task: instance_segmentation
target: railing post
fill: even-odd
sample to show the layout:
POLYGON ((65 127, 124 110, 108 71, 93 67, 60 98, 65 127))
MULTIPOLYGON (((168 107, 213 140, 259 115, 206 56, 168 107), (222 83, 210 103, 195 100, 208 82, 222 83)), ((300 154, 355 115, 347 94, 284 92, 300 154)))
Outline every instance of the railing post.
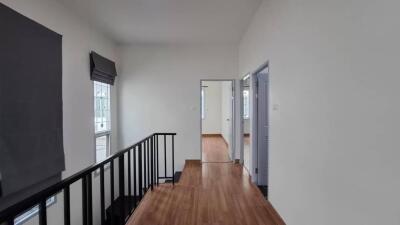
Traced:
POLYGON ((136 149, 137 151, 137 146, 134 146, 133 151, 133 172, 134 188, 134 194, 135 206, 136 208, 137 198, 137 188, 136 175, 137 173, 136 158, 137 153, 136 149))
POLYGON ((39 224, 42 225, 47 225, 47 221, 46 204, 46 199, 45 199, 41 201, 39 205, 39 224))
POLYGON ((139 184, 138 188, 139 194, 139 200, 143 199, 142 198, 142 187, 143 189, 142 185, 143 185, 142 183, 143 179, 142 162, 142 143, 139 144, 138 157, 138 161, 139 165, 138 167, 139 171, 138 176, 139 184))
POLYGON ((149 155, 150 143, 150 139, 147 139, 146 142, 147 146, 146 151, 147 172, 146 176, 147 178, 147 182, 146 191, 148 190, 150 185, 151 185, 150 176, 150 166, 149 155))
POLYGON ((166 146, 166 136, 164 133, 163 137, 164 135, 164 178, 166 181, 167 173, 167 161, 166 146))
POLYGON ((66 186, 64 189, 64 225, 70 225, 70 190, 69 186, 66 186))
POLYGON ((143 189, 146 189, 147 187, 147 178, 146 176, 147 172, 146 168, 147 170, 146 159, 146 151, 147 147, 146 142, 145 140, 143 143, 143 150, 142 148, 143 156, 143 179, 144 179, 143 183, 144 187, 143 189))
POLYGON ((111 224, 115 224, 114 211, 114 198, 115 200, 114 191, 114 159, 112 159, 110 163, 110 182, 111 202, 111 219, 110 217, 111 224))
POLYGON ((100 198, 101 216, 101 225, 105 225, 105 197, 104 180, 104 165, 102 165, 100 169, 100 198))
POLYGON ((121 222, 122 224, 125 220, 125 193, 124 170, 124 154, 119 157, 119 194, 121 203, 120 208, 121 218, 121 222))
POLYGON ((131 193, 131 150, 129 150, 128 153, 128 195, 130 199, 131 193))
POLYGON ((93 223, 93 212, 92 195, 92 175, 90 172, 87 176, 87 187, 88 191, 87 192, 88 196, 87 200, 88 210, 88 225, 92 225, 93 223))
POLYGON ((175 173, 174 166, 174 135, 172 135, 172 179, 173 185, 175 185, 174 174, 175 173))
POLYGON ((83 220, 82 223, 83 225, 87 225, 88 219, 87 211, 88 213, 87 206, 87 178, 85 175, 82 179, 82 216, 83 214, 82 219, 83 220))
POLYGON ((153 170, 153 164, 154 166, 153 161, 154 161, 153 156, 153 137, 151 137, 150 142, 150 151, 151 157, 150 155, 151 169, 151 187, 152 191, 154 189, 153 185, 154 181, 153 170))
POLYGON ((157 175, 156 180, 158 186, 159 184, 159 147, 158 138, 158 134, 156 134, 156 171, 157 175))

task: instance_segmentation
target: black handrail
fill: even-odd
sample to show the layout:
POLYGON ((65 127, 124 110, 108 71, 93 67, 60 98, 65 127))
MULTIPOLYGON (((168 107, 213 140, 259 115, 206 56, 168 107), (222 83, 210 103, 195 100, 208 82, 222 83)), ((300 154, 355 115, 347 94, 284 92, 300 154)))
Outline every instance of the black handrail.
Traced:
POLYGON ((174 164, 174 137, 177 133, 153 133, 135 144, 110 156, 102 162, 92 165, 61 181, 5 209, 0 212, 0 224, 7 222, 13 225, 13 220, 20 214, 34 206, 39 205, 39 225, 47 225, 46 200, 50 197, 63 191, 64 197, 64 225, 70 225, 70 185, 82 179, 82 219, 84 225, 92 225, 93 221, 92 192, 92 175, 95 171, 100 170, 100 186, 101 224, 104 225, 107 219, 111 224, 125 224, 127 218, 132 214, 139 202, 147 191, 154 188, 154 186, 159 184, 161 180, 171 180, 174 186, 174 175, 175 171, 174 164), (105 184, 104 179, 104 170, 107 163, 110 167, 110 188, 111 199, 110 212, 106 215, 104 189, 105 184), (171 176, 167 176, 167 136, 171 136, 172 171, 171 176), (159 175, 160 162, 159 159, 159 136, 163 136, 164 158, 164 176, 159 175), (114 160, 118 158, 119 198, 115 200, 114 185, 114 160), (128 196, 125 195, 125 171, 128 170, 128 196), (128 156, 126 161, 128 162, 127 169, 125 166, 125 156, 128 156), (115 211, 118 207, 120 211, 119 213, 115 211), (132 179, 133 181, 133 196, 132 193, 132 179), (133 171, 133 180, 131 174, 133 171))

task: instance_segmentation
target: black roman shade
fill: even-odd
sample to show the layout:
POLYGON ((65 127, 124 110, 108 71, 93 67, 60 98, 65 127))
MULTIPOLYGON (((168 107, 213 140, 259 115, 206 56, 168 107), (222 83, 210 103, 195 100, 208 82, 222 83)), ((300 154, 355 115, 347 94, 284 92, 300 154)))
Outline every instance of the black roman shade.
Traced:
MULTIPOLYGON (((2 197, 13 195, 27 189, 32 191, 38 183, 42 183, 52 177, 60 176, 65 167, 63 143, 62 68, 62 36, 38 23, 20 14, 0 3, 0 139, 0 165, 2 197)), ((6 200, 2 198, 0 202, 0 208, 6 200)))
POLYGON ((116 63, 100 55, 93 51, 90 54, 90 58, 91 80, 97 81, 113 85, 114 83, 115 78, 117 75, 115 64, 116 63))

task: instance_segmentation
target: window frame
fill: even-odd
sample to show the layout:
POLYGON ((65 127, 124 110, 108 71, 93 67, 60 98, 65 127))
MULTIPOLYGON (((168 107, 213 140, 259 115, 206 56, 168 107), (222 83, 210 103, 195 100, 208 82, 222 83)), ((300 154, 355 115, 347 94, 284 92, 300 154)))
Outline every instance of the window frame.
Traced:
POLYGON ((250 90, 243 90, 242 95, 243 93, 243 119, 250 119, 250 90), (247 102, 247 115, 246 112, 246 106, 245 102, 247 102), (247 98, 246 98, 244 93, 247 92, 247 98))
POLYGON ((201 116, 202 120, 205 120, 206 118, 205 101, 205 89, 203 86, 201 89, 201 116))
MULTIPOLYGON (((93 94, 96 90, 96 82, 108 86, 108 90, 109 108, 109 126, 108 130, 100 131, 96 132, 96 125, 97 127, 96 120, 96 95, 94 94, 93 97, 94 120, 94 159, 95 163, 97 163, 102 162, 97 160, 98 157, 97 152, 97 147, 96 142, 98 137, 99 138, 106 136, 106 157, 104 158, 108 158, 111 154, 111 150, 112 142, 111 144, 112 130, 112 120, 111 109, 112 103, 111 98, 112 100, 111 93, 112 85, 105 83, 97 81, 93 81, 93 94)), ((99 170, 96 170, 95 175, 98 175, 99 170)), ((105 167, 106 170, 108 167, 108 163, 105 167)))

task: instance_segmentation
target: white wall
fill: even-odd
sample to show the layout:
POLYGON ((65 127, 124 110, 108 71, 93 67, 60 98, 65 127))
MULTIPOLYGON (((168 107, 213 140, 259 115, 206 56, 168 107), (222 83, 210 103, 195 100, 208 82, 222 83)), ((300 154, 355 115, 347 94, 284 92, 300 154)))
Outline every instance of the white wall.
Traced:
POLYGON ((203 81, 202 84, 204 90, 205 117, 202 121, 202 134, 221 134, 221 96, 221 82, 215 81, 203 81))
POLYGON ((266 61, 270 60, 271 96, 271 105, 275 104, 280 107, 270 113, 270 200, 288 224, 303 225, 332 225, 341 224, 374 225, 378 224, 393 225, 400 224, 400 196, 399 161, 400 155, 398 137, 400 131, 399 78, 398 71, 400 28, 399 1, 389 0, 376 1, 372 0, 347 0, 327 1, 305 0, 301 1, 285 0, 266 0, 261 5, 240 45, 239 62, 239 70, 241 75, 254 70, 266 61))
POLYGON ((119 119, 124 122, 119 125, 121 146, 127 146, 153 132, 177 132, 175 153, 176 159, 176 170, 182 170, 185 159, 200 159, 200 79, 211 79, 219 78, 230 79, 237 76, 237 48, 233 46, 151 46, 142 45, 141 46, 121 47, 121 54, 122 64, 119 87, 119 119))
MULTIPOLYGON (((66 170, 63 174, 64 178, 82 169, 87 167, 95 162, 94 129, 93 86, 93 82, 89 78, 89 51, 94 50, 100 54, 118 62, 116 49, 113 43, 92 29, 90 25, 81 20, 67 9, 55 1, 45 0, 32 0, 28 1, 20 0, 1 0, 2 3, 45 26, 63 35, 63 114, 64 136, 64 143, 66 166, 66 170)), ((71 224, 81 224, 81 219, 80 182, 72 187, 71 194, 72 201, 71 206, 72 213, 71 224)), ((112 146, 114 152, 117 147, 116 136, 117 138, 116 86, 112 87, 112 146)), ((51 207, 48 214, 49 224, 60 224, 63 219, 62 212, 62 207, 63 202, 62 195, 59 195, 57 206, 51 207)), ((95 224, 98 224, 99 218, 98 210, 95 210, 94 215, 95 224)), ((93 185, 99 180, 96 178, 93 185)), ((94 190, 94 194, 96 194, 98 190, 94 190)), ((97 201, 93 205, 99 205, 97 201)))

